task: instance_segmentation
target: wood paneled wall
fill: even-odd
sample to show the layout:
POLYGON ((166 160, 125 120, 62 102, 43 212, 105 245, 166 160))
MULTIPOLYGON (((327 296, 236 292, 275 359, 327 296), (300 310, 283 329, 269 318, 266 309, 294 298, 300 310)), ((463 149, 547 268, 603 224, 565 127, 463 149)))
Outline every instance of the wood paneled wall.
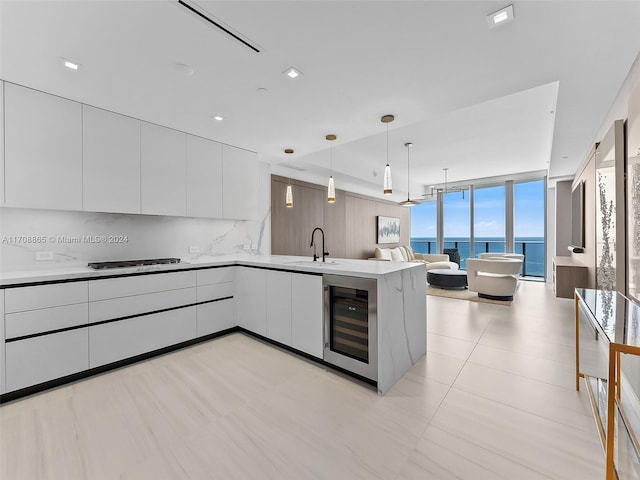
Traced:
MULTIPOLYGON (((409 244, 410 235, 409 208, 400 206, 394 203, 340 190, 336 190, 336 202, 330 205, 326 200, 326 187, 296 180, 290 180, 293 188, 294 204, 293 208, 286 208, 284 201, 288 179, 272 175, 271 202, 272 235, 271 248, 272 254, 309 256, 313 254, 313 250, 310 246, 312 228, 319 227, 324 229, 326 249, 332 258, 350 258, 363 259, 371 257, 377 245, 377 216, 381 215, 400 218, 401 244, 409 244)), ((384 247, 393 247, 397 244, 385 244, 384 247)))

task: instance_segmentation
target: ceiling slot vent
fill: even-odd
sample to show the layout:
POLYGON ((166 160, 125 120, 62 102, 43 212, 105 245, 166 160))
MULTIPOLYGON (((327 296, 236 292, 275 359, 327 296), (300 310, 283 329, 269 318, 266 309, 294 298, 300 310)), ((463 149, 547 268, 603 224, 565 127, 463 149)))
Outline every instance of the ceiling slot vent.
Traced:
POLYGON ((298 166, 295 166, 291 164, 285 163, 279 163, 278 165, 285 168, 292 169, 298 171, 305 171, 305 169, 298 166))
POLYGON ((196 7, 192 2, 182 0, 178 0, 178 4, 187 9, 191 12, 213 25, 229 36, 238 41, 255 52, 256 53, 260 53, 260 49, 255 46, 243 38, 237 33, 235 33, 225 26, 218 20, 214 17, 196 7))

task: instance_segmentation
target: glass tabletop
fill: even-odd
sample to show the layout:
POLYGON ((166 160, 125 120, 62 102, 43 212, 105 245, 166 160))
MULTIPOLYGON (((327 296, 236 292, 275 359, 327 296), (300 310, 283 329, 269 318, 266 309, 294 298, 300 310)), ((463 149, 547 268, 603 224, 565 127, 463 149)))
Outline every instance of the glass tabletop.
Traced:
POLYGON ((613 291, 579 288, 575 288, 576 294, 581 298, 602 332, 607 338, 609 342, 636 347, 640 347, 640 306, 618 292, 613 291))

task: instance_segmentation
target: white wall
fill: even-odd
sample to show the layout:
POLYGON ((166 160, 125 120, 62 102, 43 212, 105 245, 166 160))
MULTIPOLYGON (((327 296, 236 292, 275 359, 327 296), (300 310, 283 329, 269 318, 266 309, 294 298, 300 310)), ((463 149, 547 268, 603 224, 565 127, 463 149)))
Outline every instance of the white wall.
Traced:
POLYGON ((0 208, 0 272, 53 269, 63 267, 85 266, 89 261, 102 261, 167 257, 178 257, 186 260, 202 256, 216 256, 245 251, 244 247, 250 244, 252 253, 270 254, 271 225, 270 210, 270 172, 267 164, 259 163, 258 194, 258 221, 237 221, 178 217, 9 208, 0 208), (83 241, 83 236, 104 236, 126 236, 126 241, 121 243, 83 241), (54 259, 50 261, 35 261, 35 251, 50 251, 54 253, 54 259), (21 237, 45 236, 45 243, 30 243, 21 237), (189 254, 189 246, 198 246, 200 254, 189 254), (79 243, 74 242, 74 237, 79 237, 79 243))

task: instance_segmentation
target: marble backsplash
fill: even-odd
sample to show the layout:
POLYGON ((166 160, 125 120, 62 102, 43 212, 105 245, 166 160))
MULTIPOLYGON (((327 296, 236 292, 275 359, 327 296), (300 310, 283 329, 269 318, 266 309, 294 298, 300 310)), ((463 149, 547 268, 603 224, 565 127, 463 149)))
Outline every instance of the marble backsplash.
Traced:
POLYGON ((149 258, 177 257, 186 260, 207 256, 218 256, 241 252, 259 254, 270 254, 270 188, 268 166, 261 164, 258 197, 258 221, 239 221, 162 216, 28 209, 1 207, 0 212, 0 272, 10 272, 84 266, 89 262, 149 258), (53 252, 52 260, 36 260, 36 252, 53 252), (189 253, 190 247, 196 247, 199 253, 189 253))

